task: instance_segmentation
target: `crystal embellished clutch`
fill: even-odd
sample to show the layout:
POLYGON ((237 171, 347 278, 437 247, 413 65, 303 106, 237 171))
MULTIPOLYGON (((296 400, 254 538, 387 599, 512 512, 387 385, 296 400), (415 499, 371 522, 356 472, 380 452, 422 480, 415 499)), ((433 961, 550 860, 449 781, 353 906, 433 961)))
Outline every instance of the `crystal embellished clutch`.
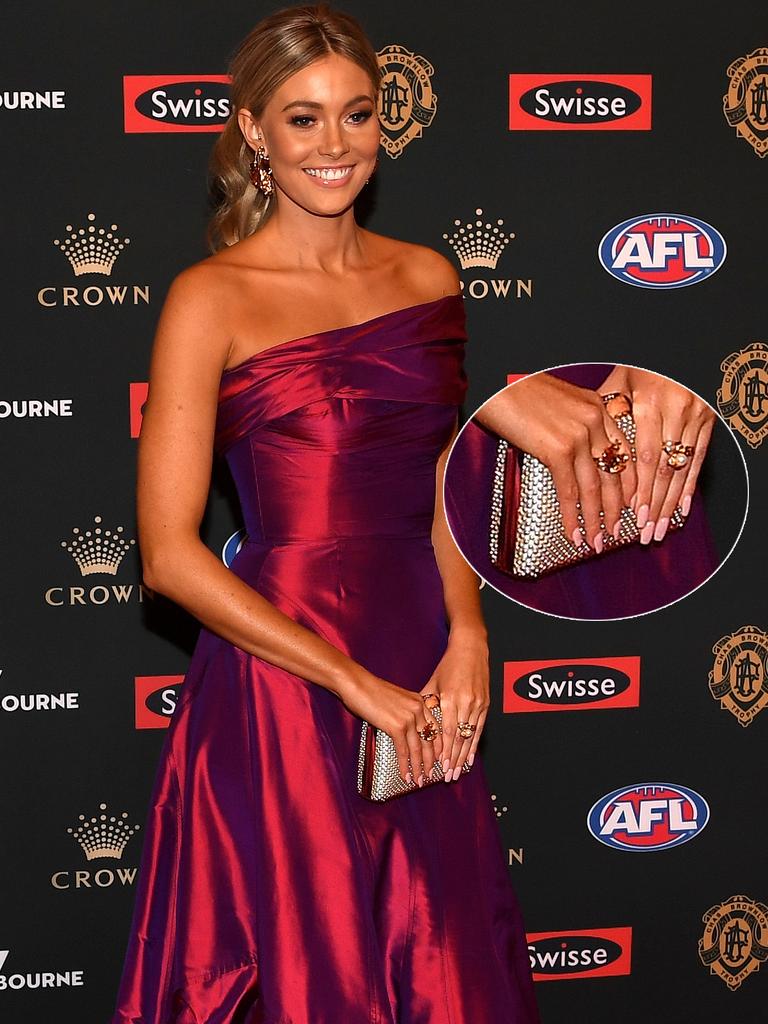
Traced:
MULTIPOLYGON (((578 547, 565 533, 555 486, 548 468, 531 454, 516 449, 501 437, 498 443, 491 501, 489 540, 490 559, 495 568, 517 577, 535 578, 596 556, 598 552, 584 540, 578 547)), ((621 510, 619 537, 615 538, 605 530, 603 555, 639 540, 640 535, 635 514, 630 507, 621 510)), ((634 452, 635 424, 630 413, 615 418, 634 452)), ((670 518, 669 529, 680 529, 686 522, 679 505, 670 518)))
MULTIPOLYGON (((358 793, 369 800, 381 802, 427 786, 443 779, 442 763, 436 759, 432 772, 426 778, 424 787, 419 787, 415 781, 409 784, 404 782, 400 777, 397 753, 392 737, 384 730, 373 727, 367 721, 363 721, 361 735, 358 763, 358 793)), ((441 708, 437 706, 431 709, 431 713, 439 723, 441 719, 441 708)), ((462 767, 462 772, 468 772, 471 766, 465 761, 462 767)))

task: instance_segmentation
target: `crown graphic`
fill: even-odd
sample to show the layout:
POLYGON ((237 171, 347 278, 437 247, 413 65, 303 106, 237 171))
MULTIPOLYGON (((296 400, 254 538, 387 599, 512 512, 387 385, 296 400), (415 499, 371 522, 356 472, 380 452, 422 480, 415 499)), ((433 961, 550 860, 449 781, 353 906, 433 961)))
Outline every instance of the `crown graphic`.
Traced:
POLYGON ((91 273, 110 275, 114 264, 121 251, 131 242, 128 237, 121 239, 116 235, 117 225, 111 224, 109 230, 103 227, 98 228, 92 223, 95 219, 95 214, 91 212, 87 216, 89 223, 87 227, 74 228, 72 224, 67 224, 65 229, 67 234, 60 239, 54 239, 54 243, 67 257, 76 276, 91 273))
POLYGON ((508 811, 508 806, 504 805, 500 807, 497 802, 498 799, 495 793, 491 795, 492 802, 494 811, 497 817, 501 817, 504 813, 508 811))
POLYGON ((473 222, 462 223, 458 218, 454 223, 456 229, 452 234, 444 233, 442 237, 446 240, 456 253, 462 269, 474 267, 483 267, 495 269, 499 259, 507 245, 515 237, 514 233, 507 233, 502 230, 503 220, 499 219, 493 224, 481 220, 483 210, 479 208, 474 211, 478 219, 473 222))
POLYGON ((99 805, 100 813, 87 820, 84 814, 79 816, 80 825, 68 828, 67 832, 73 836, 81 847, 88 861, 100 858, 120 859, 130 838, 140 829, 140 825, 132 825, 127 822, 128 813, 124 812, 118 817, 106 815, 107 806, 104 802, 99 805))
POLYGON ((77 527, 73 528, 71 541, 61 541, 61 546, 69 552, 78 566, 82 576, 100 573, 115 575, 124 556, 136 542, 132 539, 128 540, 122 536, 124 528, 119 525, 114 531, 101 529, 102 516, 94 516, 94 528, 84 531, 77 527))

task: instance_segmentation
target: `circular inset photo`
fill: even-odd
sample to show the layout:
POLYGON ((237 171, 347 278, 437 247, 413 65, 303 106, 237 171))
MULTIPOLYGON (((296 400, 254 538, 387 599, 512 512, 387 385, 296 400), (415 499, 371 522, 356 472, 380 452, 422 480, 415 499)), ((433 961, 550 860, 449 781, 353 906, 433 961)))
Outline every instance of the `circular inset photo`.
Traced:
POLYGON ((713 575, 735 547, 747 516, 749 486, 745 460, 733 435, 714 408, 682 384, 660 374, 634 366, 583 363, 561 366, 531 374, 499 390, 478 408, 459 433, 449 453, 444 482, 445 511, 454 540, 471 566, 485 581, 506 596, 533 609, 559 617, 592 620, 621 619, 656 611, 690 594, 713 575))

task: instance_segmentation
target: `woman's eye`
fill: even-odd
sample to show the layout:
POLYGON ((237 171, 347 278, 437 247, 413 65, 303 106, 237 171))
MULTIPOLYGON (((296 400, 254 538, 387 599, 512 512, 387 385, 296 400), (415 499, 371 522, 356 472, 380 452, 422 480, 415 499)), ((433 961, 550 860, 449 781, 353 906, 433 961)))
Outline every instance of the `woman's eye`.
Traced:
POLYGON ((349 115, 352 120, 354 124, 358 124, 362 123, 368 119, 372 116, 372 110, 362 110, 360 111, 355 111, 349 115))
POLYGON ((299 127, 309 127, 314 120, 310 115, 297 115, 291 118, 291 123, 299 127))

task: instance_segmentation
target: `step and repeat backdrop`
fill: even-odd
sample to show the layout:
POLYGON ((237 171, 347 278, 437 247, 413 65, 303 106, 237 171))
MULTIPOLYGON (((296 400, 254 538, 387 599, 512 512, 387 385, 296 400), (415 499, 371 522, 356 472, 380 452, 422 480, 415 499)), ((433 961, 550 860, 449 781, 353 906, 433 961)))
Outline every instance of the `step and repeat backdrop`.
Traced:
MULTIPOLYGON (((512 376, 571 361, 626 362, 672 376, 718 407, 742 452, 750 478, 750 509, 739 542, 718 573, 685 600, 639 619, 597 622, 558 619, 530 611, 483 587, 492 654, 492 705, 482 749, 511 874, 525 911, 531 960, 544 1023, 758 1024, 768 1011, 768 874, 766 870, 768 647, 765 532, 768 387, 766 276, 768 145, 768 33, 758 3, 676 4, 623 8, 607 3, 500 4, 476 0, 437 6, 349 0, 378 50, 382 70, 380 166, 360 214, 370 229, 432 246, 454 262, 461 275, 469 322, 466 417, 512 376)), ((186 615, 142 586, 134 509, 135 461, 154 327, 171 279, 206 254, 206 167, 211 144, 229 113, 226 59, 256 21, 278 5, 189 2, 60 5, 7 3, 0 91, 3 257, 0 422, 3 458, 0 690, 3 838, 0 865, 0 1019, 9 1024, 100 1024, 111 1014, 125 948, 149 795, 161 742, 181 689, 197 626, 186 615)), ((226 467, 216 467, 203 539, 226 560, 238 548, 242 527, 226 467)))

